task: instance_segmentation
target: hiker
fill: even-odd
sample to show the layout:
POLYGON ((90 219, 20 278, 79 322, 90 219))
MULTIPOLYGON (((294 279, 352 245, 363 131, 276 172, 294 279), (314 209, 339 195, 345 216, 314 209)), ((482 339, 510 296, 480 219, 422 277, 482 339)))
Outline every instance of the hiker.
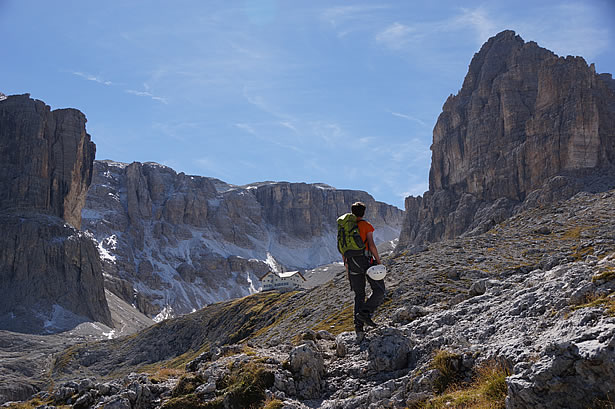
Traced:
POLYGON ((384 301, 385 293, 384 279, 374 280, 366 274, 369 267, 373 265, 381 264, 380 257, 373 238, 374 227, 367 221, 363 219, 366 208, 365 203, 357 202, 351 206, 351 212, 338 217, 338 249, 342 255, 351 288, 355 295, 354 300, 354 323, 357 342, 361 342, 364 338, 364 325, 376 327, 372 319, 372 315, 378 306, 384 301), (368 281, 372 290, 371 296, 366 300, 366 280, 368 281))

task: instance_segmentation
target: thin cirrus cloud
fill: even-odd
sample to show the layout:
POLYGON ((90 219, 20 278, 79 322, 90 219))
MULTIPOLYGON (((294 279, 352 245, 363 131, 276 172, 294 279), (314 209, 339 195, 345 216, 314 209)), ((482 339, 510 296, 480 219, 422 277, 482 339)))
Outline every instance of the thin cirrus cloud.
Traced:
POLYGON ((126 93, 138 96, 151 98, 153 100, 158 101, 165 104, 169 104, 166 98, 154 95, 148 91, 141 91, 129 89, 124 90, 126 93))
POLYGON ((391 112, 391 115, 408 120, 409 121, 415 122, 424 127, 428 126, 428 124, 424 121, 420 119, 413 116, 400 113, 396 112, 391 112))
POLYGON ((113 84, 111 81, 105 80, 97 76, 77 71, 73 71, 72 74, 81 78, 108 86, 112 85, 113 84))

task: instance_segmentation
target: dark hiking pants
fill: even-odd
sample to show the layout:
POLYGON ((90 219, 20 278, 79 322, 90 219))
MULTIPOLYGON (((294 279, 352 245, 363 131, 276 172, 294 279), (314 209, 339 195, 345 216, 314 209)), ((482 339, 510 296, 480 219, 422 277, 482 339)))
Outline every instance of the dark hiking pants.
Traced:
POLYGON ((385 287, 384 280, 374 280, 367 276, 366 272, 369 267, 369 259, 365 256, 357 256, 347 258, 349 273, 349 279, 352 291, 355 293, 354 302, 354 323, 356 329, 363 329, 363 323, 357 320, 356 316, 359 312, 371 315, 384 300, 385 296, 385 287), (366 301, 366 280, 368 281, 372 290, 371 296, 366 301))

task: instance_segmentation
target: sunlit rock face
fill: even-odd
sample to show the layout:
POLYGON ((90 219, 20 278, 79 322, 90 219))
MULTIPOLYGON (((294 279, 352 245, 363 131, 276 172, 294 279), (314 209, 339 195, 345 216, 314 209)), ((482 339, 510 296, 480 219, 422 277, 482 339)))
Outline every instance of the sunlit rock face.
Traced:
POLYGON ((421 197, 409 197, 406 201, 407 214, 400 240, 400 248, 423 242, 455 237, 464 234, 482 232, 513 214, 520 205, 525 207, 569 197, 580 190, 603 190, 611 186, 603 181, 615 163, 615 83, 610 74, 599 74, 580 57, 560 57, 532 42, 525 42, 512 31, 504 31, 488 40, 473 58, 459 94, 448 98, 434 128, 429 190, 421 197))

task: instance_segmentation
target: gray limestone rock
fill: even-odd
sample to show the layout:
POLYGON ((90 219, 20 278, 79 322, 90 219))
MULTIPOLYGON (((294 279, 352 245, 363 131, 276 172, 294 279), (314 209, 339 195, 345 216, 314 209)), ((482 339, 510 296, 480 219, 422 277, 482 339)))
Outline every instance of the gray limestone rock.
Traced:
POLYGON ((290 353, 289 360, 291 371, 295 380, 297 395, 303 399, 314 399, 319 397, 321 393, 323 378, 325 371, 323 358, 321 354, 318 350, 316 344, 310 341, 294 348, 290 353))
POLYGON ((389 371, 393 371, 408 367, 411 363, 409 355, 412 348, 412 343, 401 331, 391 328, 386 328, 382 330, 381 335, 370 340, 368 350, 369 369, 379 372, 389 371))

